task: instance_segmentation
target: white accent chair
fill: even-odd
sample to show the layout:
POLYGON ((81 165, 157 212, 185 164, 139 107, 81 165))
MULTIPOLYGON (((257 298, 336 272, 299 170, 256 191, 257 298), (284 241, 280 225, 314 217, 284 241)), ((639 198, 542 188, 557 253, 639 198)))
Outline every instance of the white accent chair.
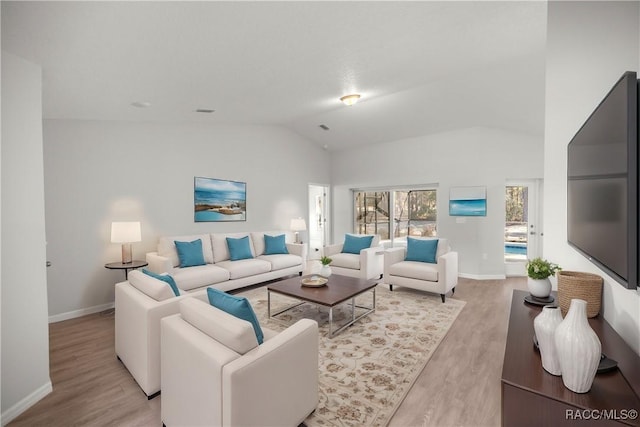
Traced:
POLYGON ((438 244, 436 255, 437 264, 415 261, 405 261, 407 247, 394 247, 384 251, 384 276, 383 280, 393 291, 393 286, 401 286, 440 294, 443 304, 445 300, 445 294, 452 290, 454 294, 458 279, 458 253, 451 250, 447 239, 440 238, 438 244))
POLYGON ((189 294, 176 297, 167 285, 139 271, 130 271, 128 276, 129 280, 115 285, 115 351, 116 355, 129 371, 149 399, 157 396, 160 392, 161 381, 160 374, 160 319, 166 316, 175 314, 179 312, 179 303, 182 299, 195 297, 207 302, 206 290, 202 290, 189 294), (159 287, 147 286, 154 282, 159 282, 159 287))
POLYGON ((302 319, 280 333, 263 328, 265 341, 259 345, 252 324, 235 317, 200 300, 187 298, 180 302, 180 313, 161 320, 162 421, 167 427, 182 426, 298 426, 316 408, 318 401, 318 324, 311 319, 302 319))
POLYGON ((328 245, 323 248, 323 255, 331 258, 332 262, 330 264, 332 272, 341 275, 366 279, 377 279, 382 277, 383 269, 383 257, 384 249, 380 243, 381 239, 379 235, 361 235, 351 234, 357 237, 373 236, 370 247, 360 251, 360 254, 342 253, 344 243, 328 245))

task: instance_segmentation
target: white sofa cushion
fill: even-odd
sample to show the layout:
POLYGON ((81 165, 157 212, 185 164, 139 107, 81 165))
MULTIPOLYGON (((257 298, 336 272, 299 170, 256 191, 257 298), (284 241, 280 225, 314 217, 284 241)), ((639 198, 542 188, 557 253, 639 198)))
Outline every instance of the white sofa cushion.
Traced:
POLYGON ((245 277, 252 276, 271 271, 271 263, 261 259, 248 259, 232 261, 222 261, 217 263, 218 266, 227 270, 230 275, 230 279, 237 279, 245 277))
POLYGON ((157 279, 137 270, 133 270, 128 275, 128 280, 130 284, 141 292, 157 301, 162 301, 176 296, 171 288, 171 286, 165 282, 157 279))
POLYGON ((332 255, 331 256, 332 261, 330 265, 331 266, 339 267, 358 270, 360 269, 360 255, 353 254, 349 253, 340 253, 332 255))
POLYGON ((426 263, 415 261, 403 261, 393 264, 389 268, 389 272, 391 275, 421 280, 437 282, 438 280, 438 271, 437 264, 426 263))
MULTIPOLYGON (((250 233, 215 233, 210 235, 210 239, 212 244, 213 252, 213 262, 217 263, 229 260, 230 256, 227 244, 226 238, 228 237, 238 239, 246 236, 250 236, 250 233)), ((251 237, 249 237, 251 253, 255 258, 255 252, 253 243, 251 237)))
POLYGON ((169 258, 171 261, 173 267, 177 267, 181 264, 178 255, 174 242, 176 241, 190 242, 199 239, 202 241, 203 254, 205 262, 209 264, 213 264, 214 260, 210 237, 207 233, 202 235, 190 235, 178 236, 160 237, 158 245, 158 255, 169 258))
POLYGON ((259 345, 253 327, 250 322, 238 318, 214 307, 207 303, 194 298, 186 298, 180 302, 180 312, 183 319, 207 335, 241 355, 246 353, 259 345))
POLYGON ((177 268, 173 270, 172 275, 179 288, 186 291, 197 288, 222 282, 229 280, 230 276, 229 272, 225 269, 211 264, 200 266, 195 266, 184 268, 177 268))
POLYGON ((271 263, 271 271, 273 271, 291 267, 296 266, 302 264, 302 259, 300 256, 289 254, 278 254, 274 255, 262 255, 257 258, 271 263))

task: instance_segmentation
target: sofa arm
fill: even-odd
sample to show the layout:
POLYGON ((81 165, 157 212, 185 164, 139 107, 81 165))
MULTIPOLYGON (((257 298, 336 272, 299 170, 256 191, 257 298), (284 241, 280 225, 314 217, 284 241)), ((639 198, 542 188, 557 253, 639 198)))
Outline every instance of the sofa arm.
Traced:
POLYGON ((318 326, 314 320, 302 319, 261 345, 223 367, 223 425, 298 425, 316 408, 318 401, 318 326), (267 394, 270 399, 263 399, 267 394), (276 382, 278 386, 274 389, 276 382))
POLYGON ((300 256, 303 260, 304 261, 306 261, 308 257, 308 248, 307 244, 301 243, 286 243, 287 250, 288 250, 290 254, 296 255, 300 256))
POLYGON ((341 244, 336 244, 324 246, 323 251, 323 256, 325 256, 329 257, 336 254, 341 253, 343 246, 342 242, 341 244))
POLYGON ((458 281, 458 252, 450 251, 438 257, 437 265, 439 282, 440 282, 445 286, 445 293, 455 287, 458 281))
POLYGON ((158 255, 157 252, 150 252, 146 254, 146 261, 148 264, 148 269, 156 274, 169 273, 173 270, 173 266, 169 258, 158 255))
POLYGON ((379 278, 383 272, 383 266, 384 250, 382 246, 377 246, 361 250, 360 255, 360 261, 361 277, 368 279, 379 278))
POLYGON ((406 252, 406 248, 402 247, 394 247, 384 251, 384 277, 390 277, 390 273, 389 270, 392 265, 404 260, 406 252))

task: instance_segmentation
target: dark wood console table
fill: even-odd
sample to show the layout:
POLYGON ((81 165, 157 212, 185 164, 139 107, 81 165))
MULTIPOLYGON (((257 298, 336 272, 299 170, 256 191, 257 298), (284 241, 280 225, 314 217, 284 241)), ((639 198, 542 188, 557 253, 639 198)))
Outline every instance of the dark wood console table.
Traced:
POLYGON ((611 372, 596 375, 592 388, 588 393, 578 394, 565 388, 561 377, 548 374, 542 367, 540 355, 533 345, 534 328, 533 321, 542 308, 522 302, 527 292, 514 289, 513 295, 501 382, 502 396, 502 426, 552 426, 579 425, 618 426, 623 425, 640 426, 640 420, 637 414, 640 409, 640 358, 622 339, 604 319, 601 315, 589 320, 590 325, 599 337, 602 345, 602 352, 618 362, 618 369, 611 372), (597 420, 575 420, 577 410, 588 417, 602 417, 597 420), (633 420, 631 411, 636 411, 633 420))

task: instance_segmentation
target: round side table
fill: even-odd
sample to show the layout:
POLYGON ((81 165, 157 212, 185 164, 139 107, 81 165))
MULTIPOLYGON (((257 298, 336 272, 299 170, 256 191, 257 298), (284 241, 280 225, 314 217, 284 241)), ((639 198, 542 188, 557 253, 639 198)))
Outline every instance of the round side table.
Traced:
POLYGON ((134 269, 147 266, 149 264, 145 261, 139 260, 134 260, 130 263, 116 262, 105 264, 105 268, 109 269, 124 270, 125 274, 125 280, 128 280, 128 271, 134 269))

